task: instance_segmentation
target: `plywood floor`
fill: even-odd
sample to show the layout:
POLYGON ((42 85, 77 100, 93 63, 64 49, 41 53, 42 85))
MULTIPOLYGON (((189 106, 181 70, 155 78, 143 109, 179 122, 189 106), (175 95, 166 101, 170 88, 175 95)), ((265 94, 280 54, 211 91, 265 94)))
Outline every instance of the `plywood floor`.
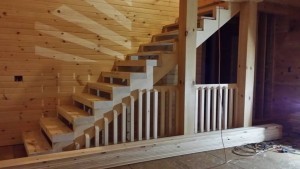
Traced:
MULTIPOLYGON (((232 153, 232 147, 225 150, 227 158, 227 163, 226 163, 224 154, 224 150, 218 150, 181 156, 159 160, 129 165, 113 168, 116 169, 300 169, 300 155, 293 154, 289 153, 281 153, 270 151, 255 156, 249 157, 243 157, 236 155, 232 153)), ((0 160, 24 157, 25 155, 25 148, 21 145, 12 146, 0 147, 0 160)), ((278 144, 290 146, 300 151, 300 135, 297 136, 289 137, 274 143, 278 144)))
MULTIPOLYGON (((225 150, 227 158, 227 163, 226 163, 224 154, 224 150, 218 150, 188 155, 181 156, 159 160, 141 163, 119 167, 113 169, 300 169, 300 155, 293 154, 289 153, 281 153, 270 151, 255 156, 249 157, 243 157, 236 155, 232 153, 232 147, 225 150)), ((300 151, 300 136, 295 136, 286 138, 274 143, 278 144, 290 146, 300 151)))
POLYGON ((0 160, 6 160, 16 158, 26 157, 26 151, 23 145, 16 145, 12 146, 3 146, 1 147, 0 145, 0 160))

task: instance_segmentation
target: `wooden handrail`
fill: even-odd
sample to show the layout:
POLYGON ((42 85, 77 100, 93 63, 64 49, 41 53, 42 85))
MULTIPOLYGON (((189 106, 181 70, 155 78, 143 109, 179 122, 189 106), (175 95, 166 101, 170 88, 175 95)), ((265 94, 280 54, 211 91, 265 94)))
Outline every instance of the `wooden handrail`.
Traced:
POLYGON ((201 88, 213 87, 211 88, 218 87, 223 87, 221 88, 225 87, 232 88, 237 88, 237 84, 197 84, 196 83, 195 88, 200 88, 203 87, 201 88))

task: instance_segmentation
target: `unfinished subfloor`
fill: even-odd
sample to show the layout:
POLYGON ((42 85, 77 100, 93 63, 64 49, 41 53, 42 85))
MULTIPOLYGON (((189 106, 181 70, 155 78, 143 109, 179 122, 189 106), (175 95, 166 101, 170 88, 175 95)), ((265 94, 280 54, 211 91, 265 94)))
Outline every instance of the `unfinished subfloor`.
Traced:
MULTIPOLYGON (((232 153, 232 148, 228 148, 225 150, 227 159, 227 164, 225 159, 224 150, 217 150, 187 155, 152 161, 118 167, 113 169, 300 169, 300 154, 284 153, 280 153, 274 150, 270 150, 266 152, 253 156, 247 157, 239 156, 232 153)), ((20 145, 16 146, 0 147, 0 160, 5 160, 7 159, 25 157, 25 149, 20 145)), ((293 135, 295 136, 286 137, 283 139, 278 141, 274 141, 275 145, 279 145, 291 146, 296 150, 300 150, 300 135, 293 135)))

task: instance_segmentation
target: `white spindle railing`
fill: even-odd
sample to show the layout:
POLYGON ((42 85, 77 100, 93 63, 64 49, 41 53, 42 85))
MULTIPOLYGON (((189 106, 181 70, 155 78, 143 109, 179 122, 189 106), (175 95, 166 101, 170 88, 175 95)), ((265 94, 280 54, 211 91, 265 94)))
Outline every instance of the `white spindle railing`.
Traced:
POLYGON ((237 113, 238 89, 236 84, 203 84, 199 85, 196 85, 196 101, 195 124, 195 133, 202 132, 216 131, 217 130, 232 128, 234 124, 234 118, 237 113))
MULTIPOLYGON (((87 133, 84 136, 85 148, 88 148, 92 146, 92 137, 95 146, 114 144, 137 141, 143 140, 156 139, 159 137, 172 136, 178 134, 178 128, 174 126, 178 125, 178 109, 177 105, 178 101, 178 91, 176 86, 156 86, 151 90, 138 90, 128 97, 123 99, 123 102, 113 110, 105 115, 103 121, 99 122, 92 128, 93 132, 87 133)), ((76 141, 77 147, 81 146, 76 141)))

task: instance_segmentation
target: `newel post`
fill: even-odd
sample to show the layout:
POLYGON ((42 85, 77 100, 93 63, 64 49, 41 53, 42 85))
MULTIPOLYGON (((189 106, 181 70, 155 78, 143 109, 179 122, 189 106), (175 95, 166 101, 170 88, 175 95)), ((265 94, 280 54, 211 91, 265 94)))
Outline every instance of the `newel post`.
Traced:
POLYGON ((236 127, 247 127, 252 126, 253 106, 254 100, 253 95, 254 97, 255 73, 255 61, 256 49, 257 27, 257 1, 253 0, 255 1, 250 1, 244 2, 240 4, 240 19, 239 38, 238 57, 237 80, 238 88, 239 92, 238 103, 238 112, 235 124, 236 127))
POLYGON ((181 134, 194 134, 195 119, 195 103, 196 91, 194 87, 195 83, 196 71, 196 47, 197 25, 197 18, 198 0, 180 0, 179 23, 179 42, 178 47, 178 74, 179 96, 179 113, 180 111, 179 132, 181 134))

